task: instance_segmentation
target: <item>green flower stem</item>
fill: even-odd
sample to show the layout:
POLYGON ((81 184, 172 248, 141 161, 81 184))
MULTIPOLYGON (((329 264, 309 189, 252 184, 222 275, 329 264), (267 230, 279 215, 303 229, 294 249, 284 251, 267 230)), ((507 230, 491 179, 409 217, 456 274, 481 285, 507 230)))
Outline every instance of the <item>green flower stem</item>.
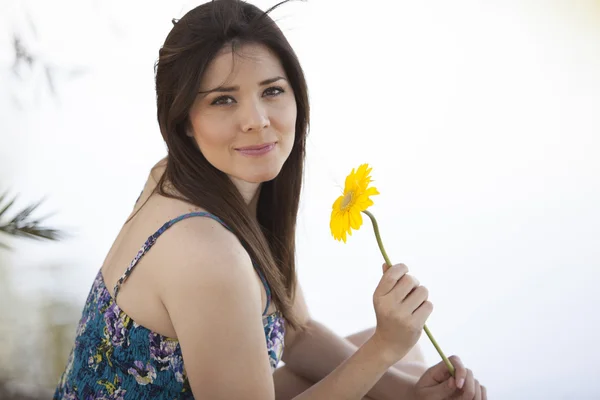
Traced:
MULTIPOLYGON (((378 226, 376 219, 373 214, 366 210, 361 211, 367 215, 370 219, 372 223, 377 242, 382 255, 385 261, 388 266, 393 266, 384 248, 381 238, 378 226)), ((439 354, 443 360, 452 376, 455 374, 455 369, 449 360, 445 355, 431 333, 427 326, 428 325, 424 325, 424 330, 428 337, 439 354)))

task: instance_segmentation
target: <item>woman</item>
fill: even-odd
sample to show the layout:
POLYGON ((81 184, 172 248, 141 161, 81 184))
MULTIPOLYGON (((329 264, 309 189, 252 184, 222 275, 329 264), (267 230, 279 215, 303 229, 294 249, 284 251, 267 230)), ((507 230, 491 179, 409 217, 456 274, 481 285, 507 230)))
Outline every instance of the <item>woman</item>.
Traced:
POLYGON ((54 398, 170 399, 179 398, 218 399, 362 399, 441 399, 456 395, 466 399, 485 399, 485 390, 455 356, 456 378, 451 378, 441 363, 426 371, 408 360, 400 361, 414 347, 432 307, 426 292, 401 264, 387 268, 374 294, 377 328, 345 340, 310 319, 295 275, 295 230, 309 117, 308 95, 302 69, 290 45, 270 17, 252 5, 236 0, 218 0, 199 6, 175 23, 160 51, 156 72, 157 109, 160 129, 168 148, 168 156, 154 167, 137 204, 108 253, 89 294, 78 329, 74 347, 54 398), (281 357, 287 365, 276 370, 281 357))

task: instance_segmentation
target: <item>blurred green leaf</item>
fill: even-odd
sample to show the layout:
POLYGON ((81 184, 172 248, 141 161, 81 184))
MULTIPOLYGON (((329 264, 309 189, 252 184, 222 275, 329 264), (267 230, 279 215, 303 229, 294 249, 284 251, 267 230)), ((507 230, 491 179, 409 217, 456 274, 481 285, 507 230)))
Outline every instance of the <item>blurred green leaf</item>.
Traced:
MULTIPOLYGON (((60 240, 65 235, 62 231, 42 225, 44 219, 48 217, 40 218, 34 218, 32 215, 37 208, 45 201, 41 200, 34 204, 30 205, 18 212, 10 219, 6 222, 2 222, 7 219, 6 216, 14 205, 17 196, 15 196, 4 204, 9 194, 5 193, 0 196, 0 232, 15 237, 22 237, 30 239, 45 240, 60 240)), ((0 248, 11 249, 9 245, 0 241, 0 248)))

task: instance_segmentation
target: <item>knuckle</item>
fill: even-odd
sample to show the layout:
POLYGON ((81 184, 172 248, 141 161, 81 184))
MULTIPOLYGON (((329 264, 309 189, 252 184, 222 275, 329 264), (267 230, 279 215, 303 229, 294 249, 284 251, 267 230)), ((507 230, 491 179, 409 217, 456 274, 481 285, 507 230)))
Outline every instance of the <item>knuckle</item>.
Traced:
POLYGON ((415 278, 412 276, 407 274, 402 277, 399 282, 403 290, 406 290, 415 287, 415 278))
POLYGON ((406 266, 402 264, 397 264, 392 267, 393 270, 395 275, 398 277, 400 277, 404 275, 408 272, 408 270, 406 266))
POLYGON ((420 286, 420 282, 417 278, 413 276, 413 287, 417 288, 418 287, 420 286))
POLYGON ((392 273, 388 273, 384 274, 380 282, 380 285, 390 285, 394 284, 397 280, 397 276, 396 278, 392 273))
POLYGON ((452 356, 448 357, 449 361, 451 361, 452 364, 455 368, 461 364, 461 361, 459 357, 455 355, 450 355, 452 356))
POLYGON ((429 313, 431 313, 432 312, 434 307, 433 308, 433 303, 432 303, 429 301, 425 301, 423 305, 428 312, 429 313))

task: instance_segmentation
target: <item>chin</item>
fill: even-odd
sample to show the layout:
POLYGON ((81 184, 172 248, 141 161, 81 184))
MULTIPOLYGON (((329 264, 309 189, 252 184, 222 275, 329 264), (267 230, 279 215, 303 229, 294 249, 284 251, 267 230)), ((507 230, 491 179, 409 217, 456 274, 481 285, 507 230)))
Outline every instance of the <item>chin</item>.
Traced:
POLYGON ((281 167, 263 168, 255 170, 254 171, 250 170, 241 171, 237 174, 237 178, 247 182, 254 183, 261 183, 270 181, 276 178, 279 174, 281 170, 281 167))
POLYGON ((278 174, 278 171, 277 173, 263 174, 258 174, 249 176, 246 178, 241 178, 244 180, 248 182, 255 183, 262 183, 270 181, 276 178, 278 174))

